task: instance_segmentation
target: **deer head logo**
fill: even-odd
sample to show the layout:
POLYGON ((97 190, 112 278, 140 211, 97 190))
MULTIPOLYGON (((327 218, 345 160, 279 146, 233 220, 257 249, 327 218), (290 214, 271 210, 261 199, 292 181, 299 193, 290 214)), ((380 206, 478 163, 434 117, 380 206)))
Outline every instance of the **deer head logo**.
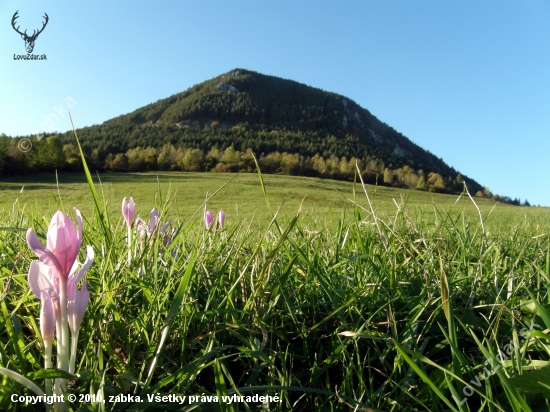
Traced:
POLYGON ((15 28, 16 20, 18 17, 18 11, 16 11, 12 18, 12 26, 17 33, 21 35, 21 36, 25 42, 25 46, 28 54, 33 52, 34 46, 36 40, 39 34, 43 31, 47 24, 49 19, 48 15, 45 12, 45 21, 42 28, 38 31, 34 30, 31 36, 27 35, 27 30, 24 32, 19 31, 19 26, 15 28))

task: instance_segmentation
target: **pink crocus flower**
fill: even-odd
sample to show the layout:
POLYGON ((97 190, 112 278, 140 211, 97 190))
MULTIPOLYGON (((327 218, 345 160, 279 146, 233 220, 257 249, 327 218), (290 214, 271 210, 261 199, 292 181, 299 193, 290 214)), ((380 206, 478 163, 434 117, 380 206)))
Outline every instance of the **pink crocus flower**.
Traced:
MULTIPOLYGON (((150 214, 149 224, 148 226, 142 218, 138 217, 137 222, 137 230, 139 231, 142 238, 146 236, 148 237, 152 235, 157 227, 159 220, 159 214, 157 209, 153 208, 150 214)), ((162 226, 159 232, 161 235, 165 232, 167 228, 170 224, 172 220, 169 220, 162 226)))
MULTIPOLYGON (((93 262, 94 254, 92 247, 87 245, 87 255, 86 260, 80 268, 77 258, 82 241, 82 218, 79 210, 75 208, 77 216, 78 230, 71 219, 61 211, 56 212, 51 221, 47 233, 46 247, 40 242, 33 229, 29 229, 26 236, 28 245, 41 260, 32 260, 29 269, 28 278, 29 286, 34 295, 42 301, 41 322, 41 333, 49 339, 53 337, 53 323, 55 323, 55 332, 57 336, 58 360, 58 368, 73 373, 75 363, 78 329, 74 330, 72 339, 74 343, 69 352, 69 321, 76 316, 77 321, 79 317, 81 322, 89 297, 85 284, 79 292, 76 287, 93 262), (52 322, 52 312, 56 322, 52 322), (69 365, 69 353, 71 358, 69 365)), ((51 346, 49 341, 44 340, 45 350, 45 367, 49 369, 51 360, 51 346)), ((60 394, 67 386, 67 379, 60 379, 56 386, 56 394, 60 394)), ((47 379, 46 384, 46 391, 51 393, 51 383, 47 379)), ((77 323, 72 322, 73 326, 77 323)))
POLYGON ((225 212, 222 210, 220 210, 218 214, 218 222, 221 229, 225 228, 224 227, 225 221, 225 212))
POLYGON ((136 211, 135 204, 132 197, 130 197, 130 201, 128 203, 125 196, 122 202, 122 213, 127 225, 127 233, 128 255, 128 265, 131 265, 132 257, 132 252, 131 248, 132 242, 132 226, 134 219, 136 211))
POLYGON ((145 221, 139 216, 137 220, 137 225, 136 227, 142 239, 147 236, 147 237, 151 235, 154 231, 158 223, 159 217, 157 209, 153 208, 150 214, 149 225, 147 225, 145 221))
POLYGON ((128 202, 126 201, 126 197, 125 197, 122 202, 122 213, 127 225, 129 228, 131 227, 135 217, 136 209, 135 204, 132 197, 130 197, 130 201, 128 202))
MULTIPOLYGON (((79 329, 83 319, 89 300, 89 294, 84 281, 80 290, 76 287, 94 261, 94 253, 91 246, 87 246, 87 256, 83 265, 79 268, 79 262, 75 261, 65 284, 66 290, 64 303, 62 299, 61 283, 57 274, 56 269, 38 260, 32 260, 28 275, 29 286, 34 295, 41 299, 42 303, 41 322, 41 331, 46 347, 51 352, 51 341, 45 339, 53 339, 53 331, 54 325, 62 325, 57 330, 58 359, 68 359, 68 347, 64 348, 62 335, 68 334, 67 325, 72 335, 71 339, 70 362, 62 361, 62 367, 68 368, 69 373, 74 373, 76 354, 76 347, 79 329)), ((46 358, 46 362, 50 363, 51 353, 46 358)))
POLYGON ((61 211, 57 211, 50 223, 47 233, 47 248, 42 244, 32 228, 28 229, 26 239, 29 246, 44 264, 54 269, 60 278, 67 279, 78 255, 82 240, 82 218, 79 210, 75 208, 77 216, 78 230, 75 227, 71 219, 61 211))
MULTIPOLYGON (((137 229, 140 234, 141 242, 143 248, 145 245, 145 238, 147 237, 152 240, 153 235, 155 235, 159 222, 159 214, 157 209, 153 208, 150 214, 149 224, 148 226, 142 218, 138 217, 137 222, 137 229)), ((166 246, 168 245, 170 236, 168 233, 165 233, 172 221, 170 218, 158 231, 158 235, 163 237, 163 245, 166 246)))
POLYGON ((214 220, 214 216, 213 212, 209 211, 206 211, 204 217, 206 229, 209 229, 211 226, 214 220))

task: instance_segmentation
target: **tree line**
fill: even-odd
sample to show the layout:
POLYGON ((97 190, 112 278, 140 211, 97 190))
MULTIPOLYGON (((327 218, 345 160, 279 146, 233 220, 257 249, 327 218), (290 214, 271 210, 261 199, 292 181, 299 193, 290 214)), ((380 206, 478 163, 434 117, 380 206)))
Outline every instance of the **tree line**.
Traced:
MULTIPOLYGON (((318 153, 312 156, 306 156, 296 153, 274 151, 269 153, 256 153, 250 148, 240 151, 231 146, 221 149, 215 146, 206 151, 198 148, 186 147, 176 147, 169 142, 158 148, 137 146, 120 153, 110 153, 102 159, 97 150, 85 156, 89 167, 94 170, 112 172, 184 171, 189 172, 216 172, 220 173, 255 172, 254 155, 263 173, 327 178, 352 181, 356 178, 357 165, 365 183, 440 193, 460 193, 463 189, 463 178, 459 173, 453 178, 432 171, 416 170, 409 165, 392 169, 382 161, 371 158, 362 159, 353 157, 324 156, 318 153)), ((33 147, 21 147, 21 140, 0 136, 0 168, 2 175, 11 175, 58 171, 78 172, 83 170, 80 153, 75 143, 63 144, 59 136, 55 135, 39 139, 29 139, 33 147)), ((492 194, 488 188, 482 188, 473 193, 477 196, 511 204, 528 206, 529 202, 492 194)))

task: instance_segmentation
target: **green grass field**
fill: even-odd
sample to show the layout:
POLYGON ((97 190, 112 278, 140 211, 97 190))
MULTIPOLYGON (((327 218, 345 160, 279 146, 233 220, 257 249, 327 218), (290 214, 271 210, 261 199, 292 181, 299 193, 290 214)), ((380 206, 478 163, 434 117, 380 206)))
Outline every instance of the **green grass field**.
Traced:
MULTIPOLYGON (((550 411, 550 209, 513 207, 476 198, 484 219, 485 232, 470 198, 367 186, 375 208, 372 214, 360 184, 283 176, 263 176, 268 197, 264 196, 258 175, 238 175, 208 202, 208 209, 227 211, 226 227, 206 230, 202 219, 203 201, 234 176, 219 174, 154 173, 148 174, 104 174, 96 188, 108 207, 100 213, 95 209, 90 190, 83 175, 59 175, 59 194, 53 175, 5 179, 0 184, 0 290, 5 290, 0 299, 0 410, 25 411, 46 410, 41 406, 14 402, 11 396, 39 394, 51 377, 72 378, 66 393, 78 395, 68 406, 73 411, 423 411, 550 411), (26 273, 36 256, 25 242, 25 231, 32 226, 43 242, 51 218, 61 204, 74 221, 73 205, 83 210, 84 238, 79 260, 85 260, 84 246, 91 246, 96 257, 85 277, 91 296, 78 337, 75 376, 52 369, 46 370, 40 315, 41 303, 30 291, 26 273), (121 214, 121 200, 133 195, 139 215, 147 219, 153 205, 161 209, 161 222, 173 219, 166 238, 155 232, 143 243, 133 228, 133 241, 127 245, 127 229, 121 214), (277 395, 279 401, 229 403, 223 398, 232 395, 277 395), (183 405, 149 399, 150 395, 194 396, 183 405), (135 397, 122 403, 119 395, 135 397)), ((55 339, 53 365, 57 365, 59 343, 55 339)))
MULTIPOLYGON (((218 174, 167 172, 129 173, 122 174, 108 173, 93 177, 106 202, 108 211, 113 214, 119 212, 122 198, 133 196, 141 215, 146 217, 151 209, 161 203, 161 192, 165 198, 171 193, 173 201, 172 208, 180 217, 187 218, 194 214, 204 202, 207 194, 211 195, 228 181, 232 180, 207 203, 209 208, 226 210, 229 219, 236 221, 240 219, 250 220, 254 215, 258 224, 270 220, 269 210, 256 174, 218 174)), ((368 206, 362 187, 349 182, 277 175, 263 175, 272 208, 276 210, 280 207, 280 217, 285 218, 293 216, 303 200, 303 215, 318 220, 328 221, 340 218, 342 211, 351 209, 354 201, 364 207, 368 206)), ((16 207, 46 215, 54 212, 61 207, 61 202, 67 207, 77 205, 85 215, 93 210, 93 202, 84 174, 59 174, 57 186, 55 175, 49 174, 0 179, 0 210, 9 211, 16 207)), ((478 219, 477 211, 470 200, 464 196, 438 194, 366 185, 376 212, 379 216, 393 216, 397 211, 397 205, 402 206, 405 200, 407 213, 414 215, 422 213, 427 222, 434 222, 449 212, 454 216, 463 211, 470 217, 478 219)), ((489 216, 486 223, 488 227, 505 228, 525 222, 544 225, 549 220, 550 208, 529 208, 512 206, 475 198, 485 218, 489 216)))

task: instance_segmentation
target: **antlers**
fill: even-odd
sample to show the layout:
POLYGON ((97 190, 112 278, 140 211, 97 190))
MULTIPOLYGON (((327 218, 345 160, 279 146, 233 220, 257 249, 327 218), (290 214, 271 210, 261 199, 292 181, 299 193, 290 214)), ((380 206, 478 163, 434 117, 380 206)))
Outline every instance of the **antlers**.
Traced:
POLYGON ((47 13, 45 13, 45 16, 43 16, 45 19, 45 23, 44 21, 43 26, 35 35, 34 32, 32 37, 36 37, 43 31, 47 24, 49 20, 47 13))
POLYGON ((18 30, 19 29, 19 25, 17 28, 15 26, 16 20, 19 16, 18 15, 18 11, 16 11, 12 18, 12 26, 16 32, 23 36, 26 36, 26 30, 25 33, 23 33, 18 30))
POLYGON ((15 26, 16 20, 19 16, 18 15, 18 11, 16 11, 12 18, 12 26, 16 32, 25 37, 26 39, 33 40, 43 31, 47 24, 49 20, 47 13, 46 12, 44 17, 45 19, 45 23, 44 21, 43 26, 37 33, 35 29, 32 35, 30 36, 27 35, 27 29, 23 34, 19 29, 20 25, 16 28, 15 26))

